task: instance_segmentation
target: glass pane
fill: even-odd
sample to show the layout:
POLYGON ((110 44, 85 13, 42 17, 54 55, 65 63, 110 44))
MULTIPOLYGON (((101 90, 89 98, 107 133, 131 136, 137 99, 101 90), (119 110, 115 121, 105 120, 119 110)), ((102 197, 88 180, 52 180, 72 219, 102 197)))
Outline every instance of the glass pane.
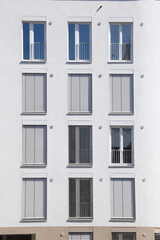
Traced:
POLYGON ((80 217, 91 217, 91 203, 90 184, 90 180, 80 180, 80 217))
POLYGON ((120 240, 119 237, 119 233, 112 233, 112 240, 120 240))
POLYGON ((44 43, 44 24, 34 24, 34 59, 44 59, 44 46, 45 48, 44 43))
POLYGON ((112 128, 111 131, 111 159, 112 163, 120 163, 120 129, 118 128, 112 128))
POLYGON ((132 148, 131 135, 131 128, 123 128, 123 163, 131 163, 132 148))
POLYGON ((81 127, 80 130, 80 163, 91 163, 91 153, 92 155, 91 148, 91 127, 81 127))
POLYGON ((89 37, 89 24, 79 24, 79 59, 82 60, 89 60, 89 40, 90 42, 89 37))
POLYGON ((160 234, 155 234, 155 240, 160 240, 160 234))
POLYGON ((75 24, 69 24, 69 60, 75 60, 75 24))
POLYGON ((23 23, 23 59, 28 60, 30 59, 30 40, 29 27, 29 23, 23 23))
POLYGON ((131 53, 130 55, 131 49, 131 25, 124 25, 123 23, 122 28, 122 59, 125 60, 130 60, 131 58, 131 53))
MULTIPOLYGON (((6 236, 7 237, 3 239, 7 240, 31 240, 32 239, 32 235, 10 235, 6 236)), ((1 237, 0 239, 1 240, 1 237)))
POLYGON ((123 233, 123 240, 135 240, 136 239, 135 236, 136 236, 135 233, 123 233))
POLYGON ((69 217, 76 217, 76 179, 69 179, 69 217))
POLYGON ((111 25, 111 60, 119 60, 119 25, 111 25))
POLYGON ((69 163, 73 163, 77 162, 75 160, 76 157, 75 152, 75 127, 69 127, 69 163))

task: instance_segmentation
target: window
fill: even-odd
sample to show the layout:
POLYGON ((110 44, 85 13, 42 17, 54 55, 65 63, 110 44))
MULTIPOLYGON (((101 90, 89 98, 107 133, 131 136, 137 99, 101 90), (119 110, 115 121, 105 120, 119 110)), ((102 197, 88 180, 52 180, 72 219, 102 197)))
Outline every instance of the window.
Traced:
POLYGON ((128 23, 120 24, 114 23, 116 24, 110 24, 110 59, 113 60, 129 61, 132 60, 132 24, 126 24, 128 23))
POLYGON ((31 60, 44 61, 45 59, 45 53, 46 49, 45 42, 45 24, 43 23, 35 23, 23 22, 23 60, 31 60))
POLYGON ((155 240, 160 240, 160 233, 156 233, 155 236, 155 240))
POLYGON ((84 233, 69 233, 69 240, 93 240, 93 234, 91 233, 86 233, 88 232, 84 233))
POLYGON ((135 194, 134 179, 130 178, 112 178, 111 181, 111 194, 112 212, 112 219, 122 219, 120 220, 127 219, 134 219, 135 217, 135 194))
POLYGON ((23 181, 23 194, 22 211, 23 215, 22 216, 23 219, 45 219, 46 217, 46 204, 47 190, 46 179, 44 178, 24 178, 23 181))
POLYGON ((90 179, 78 179, 70 178, 69 181, 69 217, 72 218, 91 218, 92 216, 92 180, 90 179))
POLYGON ((23 128, 23 164, 26 165, 45 165, 47 161, 47 127, 38 125, 37 126, 33 125, 24 125, 23 128))
POLYGON ((133 146, 132 131, 133 129, 129 127, 112 127, 111 130, 111 164, 120 165, 129 165, 133 164, 133 146))
POLYGON ((69 77, 69 112, 76 113, 91 113, 92 109, 92 79, 90 74, 70 74, 69 77))
POLYGON ((92 162, 92 130, 91 126, 70 126, 69 129, 69 163, 72 164, 91 164, 92 162))
POLYGON ((90 61, 91 59, 91 53, 90 32, 90 24, 84 23, 69 23, 69 60, 72 61, 90 61))
POLYGON ((23 74, 23 113, 45 113, 46 111, 46 74, 30 74, 26 73, 28 74, 23 74))
POLYGON ((136 234, 134 233, 127 232, 129 233, 112 233, 112 240, 136 240, 136 234))
POLYGON ((35 239, 35 235, 27 235, 29 234, 25 235, 27 234, 19 235, 21 234, 15 235, 13 235, 9 234, 11 235, 6 235, 0 236, 0 240, 34 240, 35 239))
POLYGON ((133 75, 129 74, 112 74, 110 75, 111 87, 111 95, 112 93, 111 100, 111 109, 112 113, 123 113, 128 114, 133 112, 133 75))

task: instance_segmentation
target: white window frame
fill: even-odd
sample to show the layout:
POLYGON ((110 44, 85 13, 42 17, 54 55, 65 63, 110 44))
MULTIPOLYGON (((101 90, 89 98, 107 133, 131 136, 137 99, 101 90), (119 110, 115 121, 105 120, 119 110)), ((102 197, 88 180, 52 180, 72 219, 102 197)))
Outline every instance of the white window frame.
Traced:
MULTIPOLYGON (((68 25, 67 40, 68 41, 67 44, 68 48, 67 46, 68 52, 68 58, 67 62, 91 62, 92 58, 92 33, 91 35, 92 31, 91 22, 85 21, 87 22, 81 21, 79 22, 75 21, 77 22, 72 21, 68 21, 68 25), (80 24, 87 25, 89 25, 89 60, 80 60, 79 57, 79 46, 78 48, 79 44, 79 26, 80 24), (69 57, 69 24, 75 24, 75 60, 70 60, 69 57)), ((87 18, 86 20, 88 20, 87 18)))
MULTIPOLYGON (((22 57, 21 55, 22 62, 46 62, 47 57, 47 53, 46 38, 46 21, 41 21, 37 20, 34 21, 34 19, 32 20, 31 21, 29 17, 28 19, 30 20, 28 20, 24 18, 22 18, 22 32, 21 30, 22 34, 22 57), (44 26, 44 59, 34 59, 34 53, 32 53, 32 49, 31 45, 34 44, 34 27, 33 25, 35 24, 43 24, 44 26), (27 23, 29 24, 29 28, 30 38, 29 36, 30 42, 29 49, 30 59, 24 59, 23 52, 23 40, 24 42, 23 35, 23 23, 27 23)), ((43 18, 41 19, 43 20, 43 18)))
MULTIPOLYGON (((132 63, 133 61, 133 22, 128 21, 128 22, 123 21, 121 22, 117 22, 117 20, 116 18, 114 22, 113 20, 114 20, 113 18, 111 22, 109 22, 109 62, 125 62, 132 63), (130 56, 130 60, 122 60, 122 25, 130 25, 131 27, 131 45, 130 56), (119 25, 119 60, 112 60, 111 57, 111 25, 119 25)), ((123 18, 121 19, 123 20, 123 18)), ((129 18, 128 20, 130 20, 129 18)))
POLYGON ((131 126, 121 125, 122 126, 116 125, 110 125, 110 166, 113 167, 133 167, 134 165, 134 128, 131 124, 131 126), (120 130, 120 163, 112 163, 112 140, 111 129, 114 128, 119 128, 120 130), (123 163, 123 128, 127 128, 131 129, 131 150, 132 148, 131 157, 131 163, 123 163))

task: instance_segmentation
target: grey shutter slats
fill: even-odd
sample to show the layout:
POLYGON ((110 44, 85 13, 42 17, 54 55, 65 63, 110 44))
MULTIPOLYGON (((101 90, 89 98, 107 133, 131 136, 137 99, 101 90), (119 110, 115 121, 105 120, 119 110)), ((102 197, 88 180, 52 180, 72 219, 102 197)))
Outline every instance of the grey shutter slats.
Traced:
POLYGON ((114 74, 110 76, 111 80, 112 90, 112 111, 115 112, 133 112, 133 79, 132 75, 126 74, 114 74))
POLYGON ((47 152, 47 130, 46 126, 25 126, 27 125, 23 126, 23 164, 46 164, 47 152))
POLYGON ((134 192, 134 179, 128 179, 130 178, 122 179, 118 179, 114 178, 116 179, 111 179, 111 191, 112 199, 111 197, 112 203, 112 217, 115 218, 134 218, 135 216, 135 202, 134 197, 135 199, 134 192))
POLYGON ((23 218, 45 218, 46 216, 46 179, 42 178, 44 179, 36 178, 38 179, 30 178, 26 179, 23 179, 23 218))
POLYGON ((85 74, 70 74, 69 77, 69 111, 72 112, 91 112, 92 108, 92 103, 91 98, 92 100, 92 93, 91 95, 92 89, 92 80, 91 75, 85 74))
POLYGON ((23 74, 23 112, 30 113, 37 113, 46 112, 46 75, 44 74, 23 74))

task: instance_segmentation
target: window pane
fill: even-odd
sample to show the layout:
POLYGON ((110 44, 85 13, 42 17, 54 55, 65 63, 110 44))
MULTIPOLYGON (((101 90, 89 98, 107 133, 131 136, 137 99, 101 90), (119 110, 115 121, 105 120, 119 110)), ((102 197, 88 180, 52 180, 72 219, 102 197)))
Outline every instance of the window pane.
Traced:
POLYGON ((75 147, 75 140, 76 142, 75 135, 75 127, 69 127, 69 163, 76 163, 75 147))
POLYGON ((76 217, 76 179, 69 179, 69 217, 76 217))
POLYGON ((122 60, 130 60, 131 58, 131 25, 124 25, 123 23, 122 28, 122 60))
POLYGON ((23 59, 26 60, 30 59, 30 40, 29 27, 29 23, 23 23, 23 59))
POLYGON ((75 24, 69 24, 69 60, 75 60, 75 24))
POLYGON ((34 59, 44 59, 44 46, 45 48, 44 43, 44 24, 34 24, 34 59))
POLYGON ((82 60, 89 60, 89 40, 90 42, 89 37, 89 25, 85 24, 79 24, 79 59, 82 60))
POLYGON ((112 163, 120 163, 120 129, 118 128, 111 128, 111 144, 112 150, 111 148, 112 154, 111 159, 112 163))
POLYGON ((155 240, 160 240, 160 234, 155 234, 155 240))
POLYGON ((135 239, 136 235, 135 233, 112 233, 112 240, 135 240, 136 238, 135 239))
POLYGON ((90 185, 90 180, 80 180, 80 217, 90 217, 91 215, 91 206, 90 185))
POLYGON ((119 25, 111 25, 111 60, 119 60, 119 25))
POLYGON ((131 134, 131 128, 123 128, 123 163, 129 163, 133 162, 131 161, 132 149, 131 134))
POLYGON ((91 153, 92 155, 91 148, 91 127, 81 127, 80 130, 80 163, 91 163, 91 153))

